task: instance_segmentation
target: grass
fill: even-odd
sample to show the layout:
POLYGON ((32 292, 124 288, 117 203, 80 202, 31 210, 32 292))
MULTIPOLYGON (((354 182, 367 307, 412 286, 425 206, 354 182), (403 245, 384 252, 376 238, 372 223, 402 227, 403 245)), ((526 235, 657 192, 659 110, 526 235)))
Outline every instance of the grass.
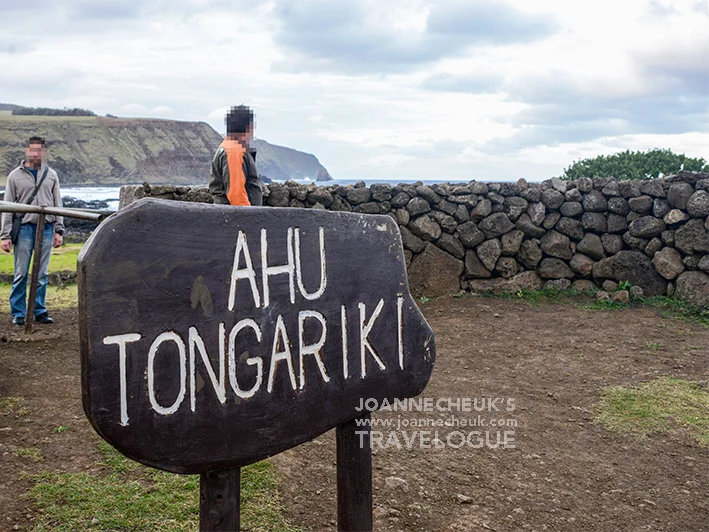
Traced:
POLYGON ((594 420, 610 431, 645 436, 655 433, 669 432, 681 427, 687 429, 701 445, 709 446, 709 389, 706 384, 698 383, 672 377, 664 376, 630 387, 613 386, 602 390, 600 401, 596 407, 594 420))
MULTIPOLYGON (((48 286, 46 304, 50 312, 56 309, 73 308, 78 306, 78 289, 76 284, 72 284, 63 288, 54 286, 48 286)), ((11 285, 7 283, 0 283, 0 313, 8 314, 10 312, 9 297, 11 289, 11 285)))
MULTIPOLYGON (((107 474, 47 472, 25 476, 35 483, 27 495, 40 511, 33 532, 60 531, 190 531, 198 529, 199 513, 199 475, 178 475, 147 468, 126 458, 102 440, 97 446, 107 474)), ((283 507, 277 492, 277 479, 270 463, 260 462, 242 469, 241 490, 241 512, 242 528, 255 532, 299 532, 303 529, 292 526, 285 520, 283 507)))
MULTIPOLYGON (((51 258, 49 264, 49 272, 68 271, 76 271, 77 256, 83 244, 65 244, 58 248, 53 248, 51 258)), ((14 254, 1 252, 0 255, 0 273, 12 274, 14 270, 14 254)))
POLYGON ((17 404, 24 399, 20 397, 7 396, 9 397, 0 397, 0 415, 7 415, 11 413, 17 404))
POLYGON ((13 450, 13 455, 19 458, 27 460, 31 462, 40 462, 44 460, 44 457, 42 453, 39 449, 31 447, 27 448, 18 447, 13 450))

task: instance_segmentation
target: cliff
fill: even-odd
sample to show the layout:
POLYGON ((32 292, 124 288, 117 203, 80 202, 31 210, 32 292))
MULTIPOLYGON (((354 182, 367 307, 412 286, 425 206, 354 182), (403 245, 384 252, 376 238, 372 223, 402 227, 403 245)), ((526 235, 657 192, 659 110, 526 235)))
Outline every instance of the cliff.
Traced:
MULTIPOLYGON (((58 171, 63 184, 114 185, 137 183, 168 183, 184 185, 207 183, 212 156, 223 137, 206 123, 155 119, 52 116, 14 116, 6 103, 5 110, 0 109, 0 185, 4 185, 8 174, 24 157, 24 147, 29 137, 38 135, 47 139, 50 165, 58 171)), ((319 173, 328 173, 314 155, 256 140, 257 162, 260 173, 273 179, 303 178, 308 177, 315 180, 319 173)))

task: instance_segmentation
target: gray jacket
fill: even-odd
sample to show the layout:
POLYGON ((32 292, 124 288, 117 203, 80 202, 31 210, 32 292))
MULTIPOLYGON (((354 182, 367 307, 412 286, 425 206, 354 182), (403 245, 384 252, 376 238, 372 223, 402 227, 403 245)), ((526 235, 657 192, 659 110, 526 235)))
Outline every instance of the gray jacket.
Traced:
MULTIPOLYGON (((9 174, 5 190, 4 201, 19 203, 27 203, 36 186, 35 178, 25 167, 23 162, 9 174)), ((58 175, 53 169, 49 168, 46 177, 31 205, 62 207, 58 175)), ((10 238, 13 213, 2 212, 2 228, 0 232, 0 239, 5 240, 10 238)), ((46 215, 46 223, 54 223, 54 231, 60 234, 64 233, 63 216, 46 215)), ((23 215, 22 223, 38 223, 38 215, 32 213, 23 215)), ((41 179, 46 166, 44 162, 37 172, 37 182, 41 179)))

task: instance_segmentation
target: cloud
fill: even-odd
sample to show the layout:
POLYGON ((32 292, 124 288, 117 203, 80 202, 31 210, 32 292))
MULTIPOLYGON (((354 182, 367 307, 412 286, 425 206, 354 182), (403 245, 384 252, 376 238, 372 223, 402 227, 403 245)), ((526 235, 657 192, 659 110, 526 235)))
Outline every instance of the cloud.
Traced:
POLYGON ((286 71, 322 71, 357 74, 402 72, 446 58, 463 56, 470 46, 519 43, 546 37, 556 31, 556 26, 550 16, 528 15, 502 2, 490 0, 443 1, 433 3, 415 2, 403 10, 400 3, 342 0, 319 1, 311 0, 277 0, 274 13, 279 23, 273 37, 287 58, 276 66, 286 71))

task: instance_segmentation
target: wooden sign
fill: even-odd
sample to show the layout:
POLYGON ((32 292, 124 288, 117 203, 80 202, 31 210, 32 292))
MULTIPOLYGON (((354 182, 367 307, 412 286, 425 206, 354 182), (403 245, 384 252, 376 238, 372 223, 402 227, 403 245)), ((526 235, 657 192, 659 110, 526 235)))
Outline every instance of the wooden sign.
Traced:
POLYGON ((390 217, 303 209, 217 206, 142 199, 100 224, 79 255, 79 301, 84 411, 97 432, 125 455, 144 464, 176 473, 203 473, 241 467, 286 450, 363 415, 361 400, 393 401, 421 394, 429 378, 435 358, 434 335, 409 293, 402 245, 396 224, 390 217))

